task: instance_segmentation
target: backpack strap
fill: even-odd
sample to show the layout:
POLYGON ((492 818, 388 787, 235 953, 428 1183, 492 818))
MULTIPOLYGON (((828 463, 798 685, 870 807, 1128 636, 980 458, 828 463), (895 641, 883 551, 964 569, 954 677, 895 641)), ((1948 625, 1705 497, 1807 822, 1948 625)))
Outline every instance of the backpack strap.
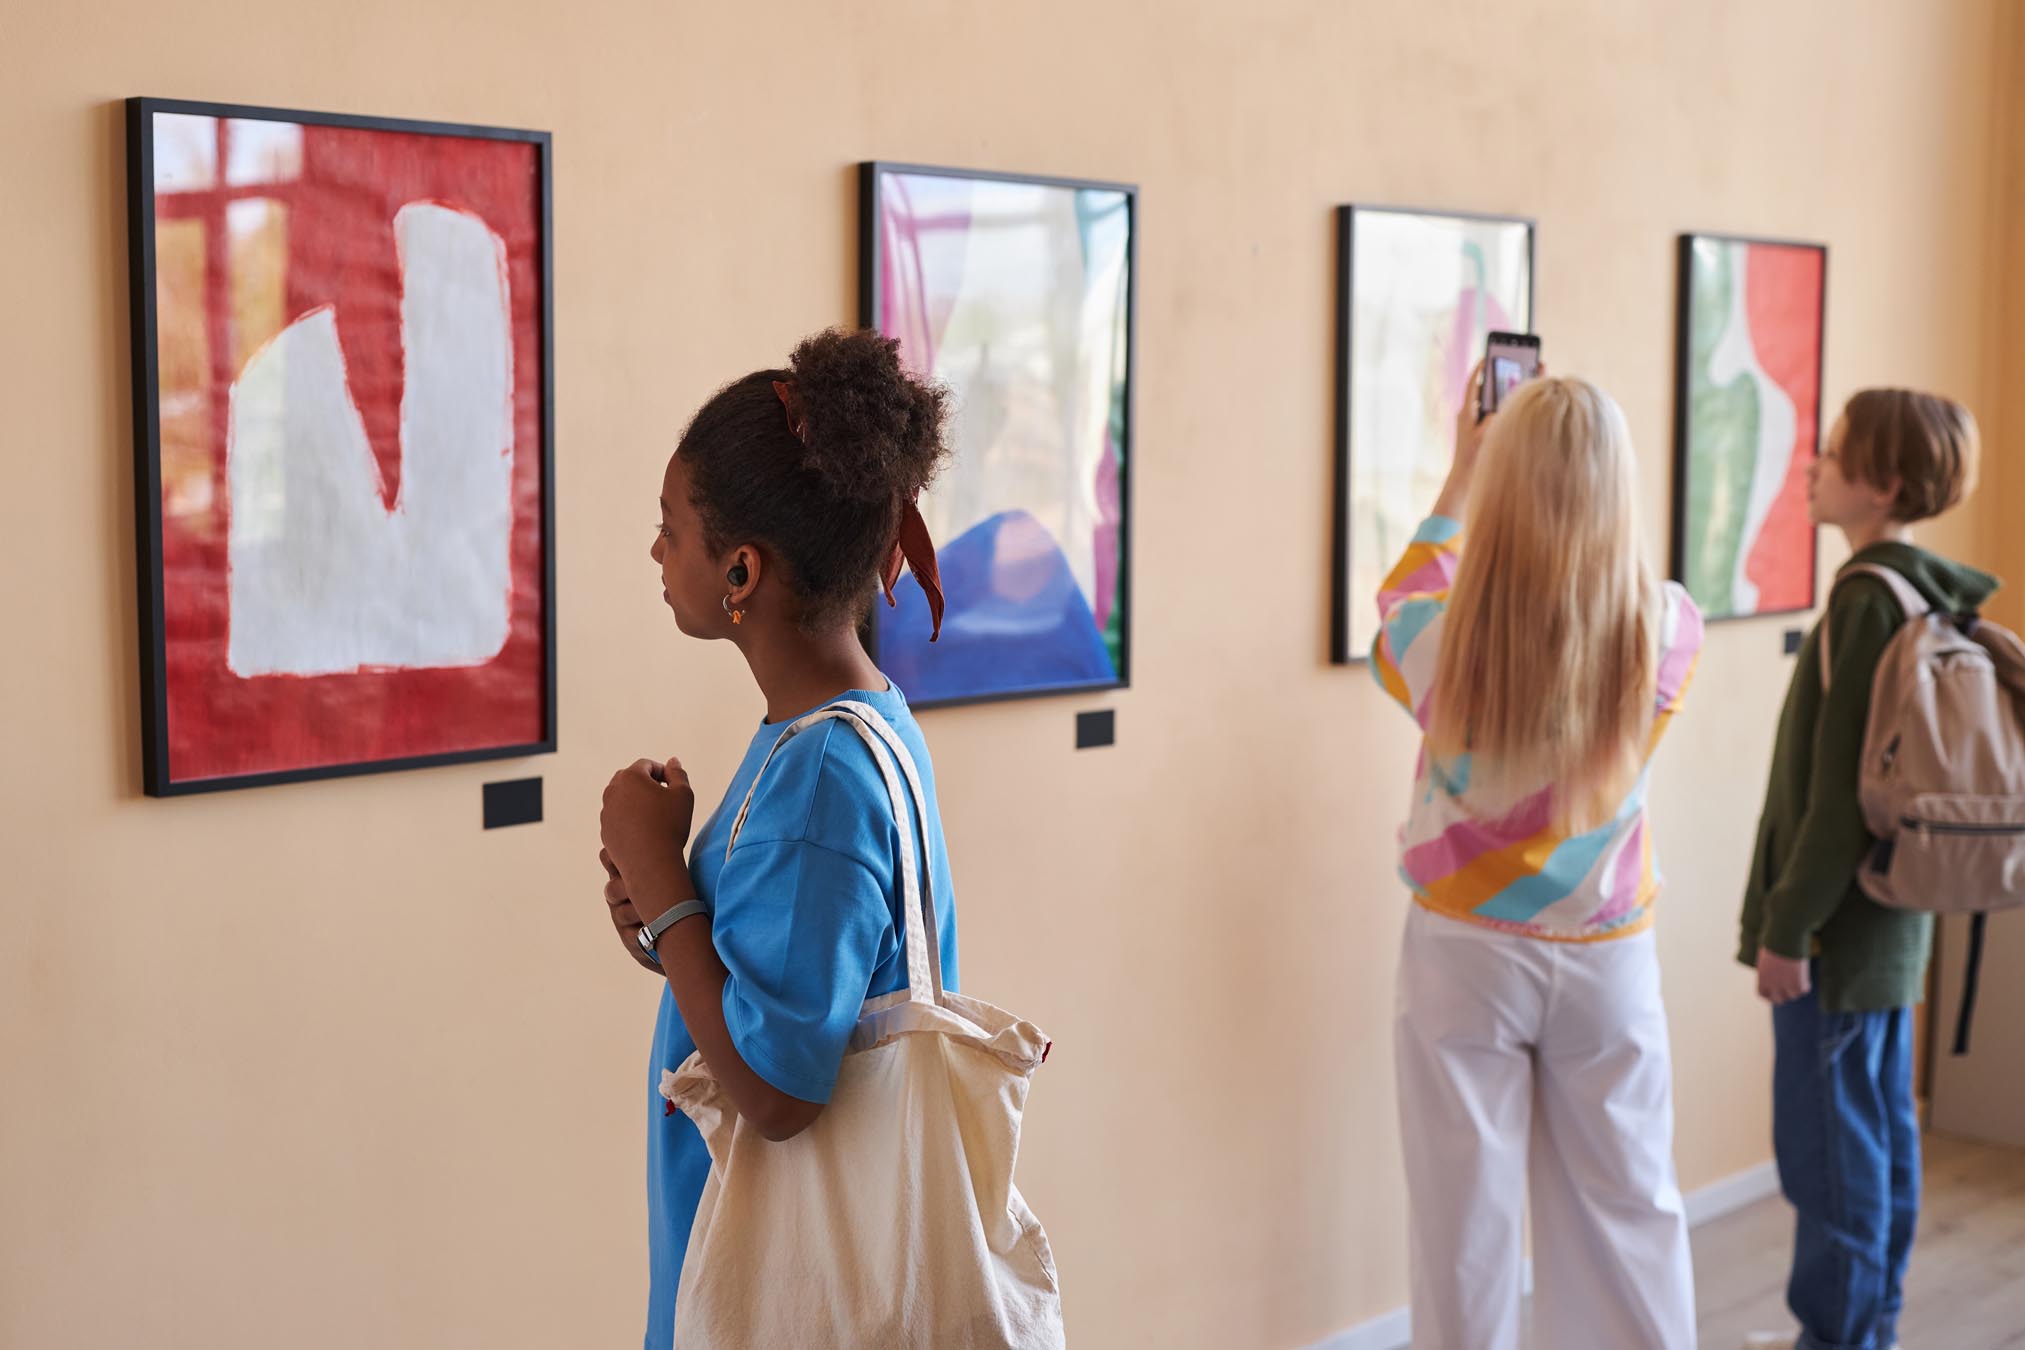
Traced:
POLYGON ((1988 913, 1978 910, 1971 919, 1970 942, 1952 1052, 1953 1057, 1966 1056, 1970 1047, 1970 1027, 1977 998, 1980 972, 1983 957, 1988 913))
POLYGON ((1831 676, 1830 618, 1834 595, 1846 581, 1859 575, 1869 575, 1883 581, 1888 587, 1907 621, 1927 615, 1933 608, 1926 599, 1900 571, 1874 562, 1848 565, 1840 572, 1832 586, 1828 605, 1824 607, 1819 627, 1820 649, 1820 680, 1823 693, 1829 692, 1831 676))

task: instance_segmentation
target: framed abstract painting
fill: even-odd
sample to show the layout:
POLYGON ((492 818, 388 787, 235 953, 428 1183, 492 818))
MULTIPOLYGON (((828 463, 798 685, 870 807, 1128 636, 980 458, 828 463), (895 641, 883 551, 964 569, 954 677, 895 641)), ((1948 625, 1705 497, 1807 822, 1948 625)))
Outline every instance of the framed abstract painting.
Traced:
POLYGON ((910 574, 899 582, 896 608, 875 604, 872 654, 917 707, 1115 688, 1128 684, 1130 656, 1130 482, 1137 191, 1128 185, 872 163, 861 168, 861 322, 896 339, 906 366, 952 390, 951 459, 920 505, 936 544, 947 610, 939 641, 931 645, 926 598, 910 574))
POLYGON ((1808 611, 1816 602, 1816 534, 1807 503, 1807 471, 1819 443, 1827 250, 1822 245, 1695 234, 1680 238, 1672 572, 1711 620, 1808 611))
POLYGON ((1331 656, 1339 664, 1366 659, 1378 632, 1378 587, 1435 501, 1452 456, 1454 423, 1471 370, 1492 330, 1531 332, 1534 308, 1534 224, 1521 218, 1351 205, 1338 209, 1336 468, 1331 656))
POLYGON ((541 133, 137 98, 127 104, 144 788, 159 796, 536 753, 556 748, 549 135, 541 133))

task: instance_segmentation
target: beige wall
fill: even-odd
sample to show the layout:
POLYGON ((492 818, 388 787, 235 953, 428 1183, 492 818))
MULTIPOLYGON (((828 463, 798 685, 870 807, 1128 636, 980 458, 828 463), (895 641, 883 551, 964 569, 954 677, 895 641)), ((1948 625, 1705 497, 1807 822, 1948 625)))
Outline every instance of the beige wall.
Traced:
POLYGON ((2016 504, 2025 499, 2025 462, 2018 447, 2025 442, 2025 381, 2019 378, 2020 363, 2025 360, 2025 334, 2018 317, 2025 306, 2025 5, 2013 1, 1999 5, 1997 43, 1998 76, 1993 107, 1997 131, 1991 150, 1990 292, 1993 300, 1986 316, 1986 408, 1983 498, 1985 535, 1990 563, 2018 583, 2001 594, 1993 610, 2004 623, 2025 630, 2025 533, 2016 522, 2016 504))
MULTIPOLYGON (((1042 1022, 1059 1046, 1034 1091, 1021 1181, 1056 1239, 1078 1346, 1296 1346, 1399 1304, 1406 1285, 1389 1048, 1392 952, 1403 909, 1388 850, 1414 747, 1363 671, 1325 665, 1332 378, 1331 206, 1349 199, 1525 212, 1540 218, 1540 322, 1556 367, 1595 376, 1621 398, 1643 451, 1651 520, 1667 519, 1675 231, 1701 227, 1829 240, 1828 398, 1887 379, 1984 400, 2002 372, 1991 347, 1996 0, 1871 2, 1535 3, 1503 32, 1473 3, 1140 3, 702 5, 357 0, 349 5, 109 2, 0 11, 0 365, 12 414, 0 524, 8 571, 0 1033, 0 1344, 29 1347, 606 1347, 638 1336, 644 1288, 641 1114, 653 986, 613 949, 597 897, 595 807, 604 777, 639 753, 680 752, 703 785, 722 783, 760 710, 732 651, 684 644, 656 602, 646 505, 680 421, 713 386, 854 312, 853 162, 868 156, 1135 180, 1144 187, 1136 479, 1137 689, 1106 698, 929 715, 959 878, 967 985, 1042 1022), (120 97, 140 93, 549 128, 555 132, 562 745, 554 758, 164 802, 139 798, 120 97), (547 776, 549 822, 491 836, 479 832, 479 783, 520 769, 547 776), (1075 755, 1070 714, 1100 703, 1120 709, 1119 747, 1075 755)), ((1719 626, 1654 794, 1672 885, 1660 932, 1678 1053, 1681 1173, 1692 1188, 1767 1156, 1765 1019, 1729 952, 1749 833, 1786 666, 1775 621, 1719 626)), ((1976 557, 1993 549, 1979 508, 1934 536, 1976 557)))

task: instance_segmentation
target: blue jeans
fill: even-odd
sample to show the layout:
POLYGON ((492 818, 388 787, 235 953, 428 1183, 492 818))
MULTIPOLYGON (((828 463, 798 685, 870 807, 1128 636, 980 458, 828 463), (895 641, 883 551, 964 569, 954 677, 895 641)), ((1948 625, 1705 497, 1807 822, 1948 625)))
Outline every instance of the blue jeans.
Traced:
POLYGON ((1912 1017, 1910 1008, 1850 1013, 1825 1012, 1814 993, 1773 1010, 1775 1061, 1773 1102, 1775 1154, 1783 1192, 1798 1214, 1787 1303, 1803 1327, 1797 1350, 1892 1350, 1903 1302, 1903 1281, 1914 1236, 1920 1192, 1920 1140, 1912 1086, 1912 1017))

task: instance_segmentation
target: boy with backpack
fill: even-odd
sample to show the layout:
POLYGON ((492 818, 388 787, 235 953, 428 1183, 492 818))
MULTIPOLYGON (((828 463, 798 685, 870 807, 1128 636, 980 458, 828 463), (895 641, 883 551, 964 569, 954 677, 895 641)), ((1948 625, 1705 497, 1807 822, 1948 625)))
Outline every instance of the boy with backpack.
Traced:
POLYGON ((1967 409, 1931 394, 1876 388, 1852 397, 1809 474, 1813 521, 1841 529, 1851 549, 1814 638, 1803 647, 1780 720, 1763 814, 1742 910, 1739 960, 1756 968, 1758 992, 1774 1006, 1774 1148, 1783 1192, 1798 1214, 1787 1302, 1802 1326, 1796 1350, 1893 1350, 1920 1194, 1920 1143, 1912 1080, 1912 1009, 1924 990, 1934 909, 1967 908, 1958 894, 1923 894, 1985 849, 2016 847, 2003 797, 1890 792, 1902 753, 1919 748, 1937 779, 2004 776, 2018 766, 1948 763, 1947 736, 1885 733, 1882 745, 1866 743, 1878 723, 1908 716, 1936 723, 1935 692, 1992 726, 1968 739, 2016 742, 2015 708, 2002 679, 2017 642, 2000 630, 1978 635, 1972 617, 1997 587, 1997 579, 1913 545, 1908 528, 1961 502, 1974 478, 1979 433, 1967 409), (1976 655, 1913 650, 1915 641, 1976 655), (1957 669, 1939 680, 1904 677, 1957 669))

